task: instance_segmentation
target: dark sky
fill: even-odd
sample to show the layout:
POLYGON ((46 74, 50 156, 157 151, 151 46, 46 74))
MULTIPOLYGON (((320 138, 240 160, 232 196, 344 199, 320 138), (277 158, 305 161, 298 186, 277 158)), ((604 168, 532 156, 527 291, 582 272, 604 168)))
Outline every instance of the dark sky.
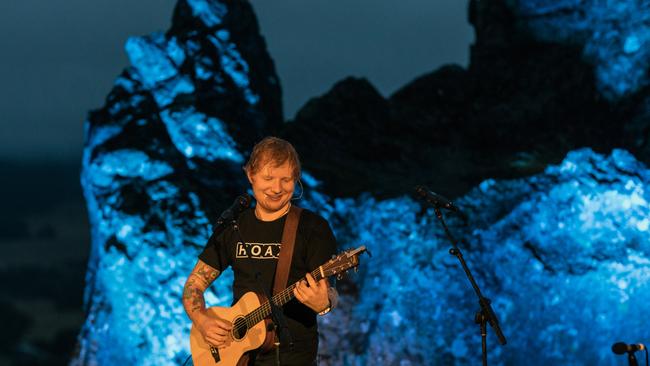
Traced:
MULTIPOLYGON (((123 46, 128 36, 167 30, 176 0, 1 0, 0 5, 0 134, 0 160, 45 160, 68 161, 79 160, 83 141, 82 122, 88 110, 101 107, 114 79, 128 63, 123 46)), ((310 98, 324 93, 337 81, 349 75, 367 77, 384 95, 388 95, 415 77, 447 63, 466 65, 473 32, 466 19, 466 0, 252 0, 283 86, 286 118, 292 118, 296 110, 310 98)))

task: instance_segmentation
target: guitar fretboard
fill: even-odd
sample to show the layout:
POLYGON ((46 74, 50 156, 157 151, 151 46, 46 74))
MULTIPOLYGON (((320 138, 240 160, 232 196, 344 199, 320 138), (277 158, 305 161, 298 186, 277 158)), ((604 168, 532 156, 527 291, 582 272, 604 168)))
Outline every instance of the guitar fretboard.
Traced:
MULTIPOLYGON (((269 300, 267 300, 256 309, 250 312, 245 318, 247 329, 250 329, 258 323, 270 315, 271 311, 271 306, 269 300)), ((272 297, 271 301, 279 307, 281 307, 295 297, 293 291, 297 284, 295 283, 272 297)), ((321 274, 321 267, 320 267, 311 272, 312 277, 317 281, 323 278, 321 274)))

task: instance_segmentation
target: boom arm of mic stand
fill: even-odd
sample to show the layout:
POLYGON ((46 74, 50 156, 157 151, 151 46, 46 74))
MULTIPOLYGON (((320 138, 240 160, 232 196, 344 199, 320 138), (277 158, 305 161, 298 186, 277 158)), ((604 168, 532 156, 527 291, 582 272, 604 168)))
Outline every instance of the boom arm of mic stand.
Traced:
POLYGON ((484 297, 481 292, 463 257, 462 253, 458 247, 455 240, 445 222, 439 207, 434 207, 435 213, 437 217, 441 222, 447 237, 451 242, 453 246, 449 251, 450 253, 458 258, 465 273, 479 299, 481 310, 488 322, 494 330, 501 345, 505 345, 507 342, 505 337, 499 325, 498 320, 491 306, 490 300, 484 297))

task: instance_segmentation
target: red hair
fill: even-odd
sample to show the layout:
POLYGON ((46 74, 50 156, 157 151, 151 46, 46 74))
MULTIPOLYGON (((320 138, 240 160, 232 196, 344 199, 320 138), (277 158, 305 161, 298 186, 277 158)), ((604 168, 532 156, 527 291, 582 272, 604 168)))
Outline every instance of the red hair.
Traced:
POLYGON ((256 173, 265 165, 270 162, 276 167, 283 165, 287 161, 292 168, 292 176, 294 180, 299 180, 301 173, 301 166, 298 154, 290 142, 276 137, 268 136, 255 145, 247 163, 243 167, 246 173, 251 175, 256 173))

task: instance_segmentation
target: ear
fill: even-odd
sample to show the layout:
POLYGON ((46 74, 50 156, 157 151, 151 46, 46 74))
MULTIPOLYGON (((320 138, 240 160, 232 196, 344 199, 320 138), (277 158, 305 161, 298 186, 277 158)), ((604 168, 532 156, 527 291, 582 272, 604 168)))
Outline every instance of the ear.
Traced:
POLYGON ((247 169, 246 174, 247 178, 250 184, 253 184, 253 180, 252 175, 247 169))

